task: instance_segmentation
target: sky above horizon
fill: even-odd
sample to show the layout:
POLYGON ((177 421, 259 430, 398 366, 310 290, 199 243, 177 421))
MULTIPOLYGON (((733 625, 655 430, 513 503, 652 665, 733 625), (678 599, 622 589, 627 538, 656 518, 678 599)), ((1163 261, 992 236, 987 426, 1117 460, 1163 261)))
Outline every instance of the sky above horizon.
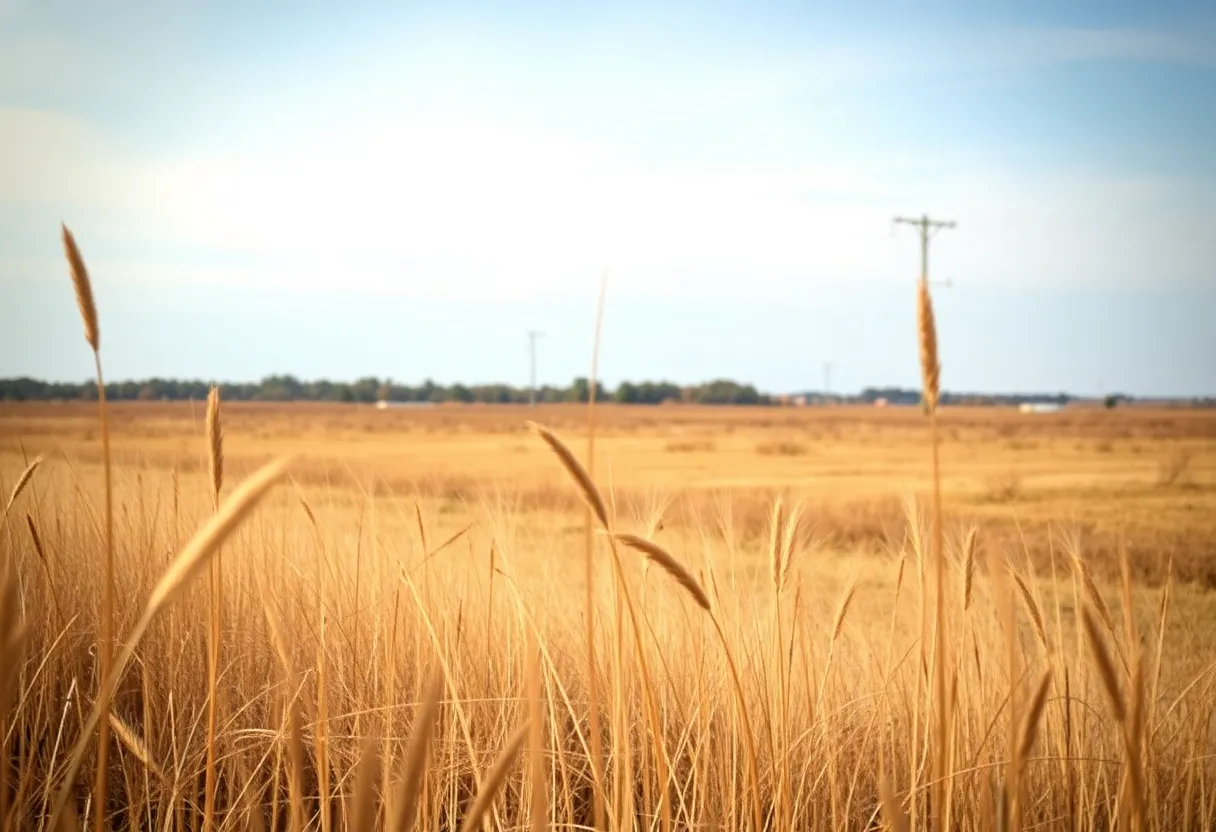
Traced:
POLYGON ((914 292, 920 252, 916 233, 891 218, 924 213, 959 222, 933 239, 930 263, 940 332, 944 386, 949 390, 1214 395, 1216 382, 1216 7, 1163 3, 873 4, 721 3, 514 4, 368 3, 76 3, 0 0, 0 377, 82 380, 92 371, 59 241, 60 220, 72 228, 94 279, 107 377, 254 380, 269 374, 527 384, 527 330, 540 329, 539 380, 563 384, 589 367, 600 278, 609 273, 600 366, 603 380, 739 378, 771 391, 819 389, 829 362, 833 390, 917 383, 914 292))

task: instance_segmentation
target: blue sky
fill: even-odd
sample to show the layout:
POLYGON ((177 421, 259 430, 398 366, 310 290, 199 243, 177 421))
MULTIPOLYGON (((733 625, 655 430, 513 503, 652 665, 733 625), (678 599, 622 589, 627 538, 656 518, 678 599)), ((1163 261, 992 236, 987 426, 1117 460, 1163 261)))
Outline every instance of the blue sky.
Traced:
POLYGON ((927 213, 959 221, 932 243, 930 275, 954 284, 936 290, 945 387, 958 390, 1123 391, 1147 395, 1216 394, 1216 12, 1185 6, 1119 3, 919 4, 512 4, 273 4, 71 3, 0 0, 0 375, 82 380, 91 370, 57 236, 60 219, 72 226, 95 279, 107 373, 112 379, 156 375, 247 380, 282 371, 304 376, 527 382, 527 329, 541 329, 541 380, 562 383, 587 370, 600 274, 610 272, 601 366, 605 379, 740 377, 773 391, 816 388, 829 361, 836 390, 916 382, 913 286, 919 267, 915 233, 891 225, 893 215, 927 213))

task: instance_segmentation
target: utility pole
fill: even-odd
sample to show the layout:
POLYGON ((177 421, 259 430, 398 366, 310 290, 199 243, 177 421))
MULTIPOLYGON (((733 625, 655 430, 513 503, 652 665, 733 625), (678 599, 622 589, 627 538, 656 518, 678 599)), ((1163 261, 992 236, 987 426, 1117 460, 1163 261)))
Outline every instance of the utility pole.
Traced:
POLYGON ((830 384, 832 366, 831 362, 825 362, 823 366, 824 403, 826 404, 830 398, 831 392, 831 382, 830 384))
POLYGON ((529 338, 530 356, 530 377, 529 400, 530 406, 535 406, 536 402, 536 349, 537 339, 545 333, 531 329, 528 333, 529 338))
MULTIPOLYGON (((955 221, 948 221, 934 220, 923 214, 920 218, 895 217, 894 223, 912 225, 920 231, 922 252, 921 263, 921 279, 928 281, 928 258, 929 240, 939 231, 943 229, 953 229, 957 226, 955 221)), ((945 285, 950 286, 949 280, 945 285)))

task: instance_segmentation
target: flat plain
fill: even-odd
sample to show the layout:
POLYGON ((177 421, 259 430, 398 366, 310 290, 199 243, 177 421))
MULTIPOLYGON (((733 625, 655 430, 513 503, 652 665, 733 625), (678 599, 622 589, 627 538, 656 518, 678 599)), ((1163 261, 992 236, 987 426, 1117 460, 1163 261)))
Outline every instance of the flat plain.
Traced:
MULTIPOLYGON (((1137 572, 1158 577, 1171 555, 1182 574, 1216 588, 1216 584, 1216 410, 1127 408, 1111 410, 1081 408, 1046 414, 1025 414, 1010 408, 944 408, 941 412, 943 507, 955 522, 982 524, 992 535, 1020 549, 1028 534, 1037 541, 1051 532, 1083 534, 1092 564, 1116 578, 1115 558, 1120 541, 1130 547, 1137 572)), ((871 548, 902 532, 905 498, 927 496, 931 481, 928 422, 917 408, 625 406, 598 404, 596 408, 596 465, 604 488, 629 510, 657 501, 672 503, 672 511, 725 499, 754 524, 766 524, 773 497, 780 493, 807 502, 810 523, 838 549, 871 548)), ((586 406, 448 406, 377 409, 366 405, 226 403, 224 453, 234 474, 282 453, 301 454, 294 477, 349 495, 375 486, 386 495, 431 503, 454 523, 468 518, 460 505, 476 505, 488 495, 510 494, 524 504, 577 510, 579 497, 525 425, 530 420, 549 426, 582 452, 587 430, 586 406)), ((205 467, 204 403, 111 403, 112 445, 116 460, 126 470, 183 474, 205 467)), ((34 452, 57 452, 88 468, 100 458, 96 405, 71 403, 0 405, 0 451, 12 471, 34 452)))
MULTIPOLYGON (((932 674, 916 670, 932 604, 930 423, 918 408, 735 408, 595 405, 594 458, 587 457, 587 406, 375 408, 367 406, 225 402, 222 407, 224 494, 271 457, 295 455, 287 477, 222 548, 222 598, 201 579, 148 631, 115 698, 116 740, 107 810, 116 826, 190 828, 208 821, 225 828, 357 828, 363 802, 386 821, 400 806, 398 791, 430 669, 442 666, 446 681, 417 809, 418 828, 450 828, 466 817, 518 724, 541 725, 496 785, 484 822, 495 828, 755 828, 874 828, 941 819, 941 797, 953 826, 1097 829, 1125 816, 1156 829, 1211 828, 1216 816, 1213 665, 1216 645, 1216 411, 1127 407, 1032 414, 997 408, 943 408, 938 412, 951 695, 949 790, 938 792, 932 674), (550 428, 591 473, 613 531, 655 541, 707 597, 704 615, 663 564, 590 528, 582 491, 528 421, 550 428), (217 739, 207 741, 209 610, 221 607, 217 739), (1091 609, 1118 674, 1107 680, 1078 621, 1091 609), (585 593, 593 580, 596 679, 588 673, 585 593), (214 809, 208 813, 203 774, 218 749, 214 809), (373 749, 378 788, 360 788, 373 749)), ((6 495, 36 454, 45 458, 7 517, 3 546, 14 558, 29 630, 18 703, 9 720, 5 804, 35 825, 54 798, 98 683, 95 660, 102 538, 101 445, 96 403, 0 404, 0 485, 6 495)), ((213 511, 204 403, 111 403, 119 645, 174 555, 213 511)), ((87 812, 87 777, 79 778, 77 812, 87 812)))

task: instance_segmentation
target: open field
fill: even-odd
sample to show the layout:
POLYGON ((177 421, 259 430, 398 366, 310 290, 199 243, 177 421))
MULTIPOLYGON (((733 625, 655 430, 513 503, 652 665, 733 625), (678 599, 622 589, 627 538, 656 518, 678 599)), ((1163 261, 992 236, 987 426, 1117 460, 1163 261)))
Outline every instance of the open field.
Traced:
MULTIPOLYGON (((612 529, 658 542, 686 571, 687 591, 656 561, 588 529, 579 487, 526 420, 548 426, 586 464, 586 407, 403 407, 223 404, 224 497, 269 458, 298 453, 285 478, 221 547, 222 594, 202 575, 154 618, 117 688, 107 810, 114 827, 202 828, 209 749, 215 757, 215 823, 222 828, 362 829, 358 806, 385 820, 398 810, 432 668, 446 677, 416 804, 419 829, 457 828, 518 726, 531 719, 484 820, 493 828, 589 828, 601 809, 611 829, 880 828, 936 818, 959 828, 1104 828, 1209 829, 1216 823, 1216 593, 1216 412, 1077 409, 1049 415, 948 407, 939 412, 945 565, 941 627, 948 700, 938 696, 929 421, 918 409, 597 407, 593 473, 612 529), (588 672, 585 591, 594 598, 595 675, 588 672), (212 622, 220 633, 214 701, 208 695, 212 622), (1088 608, 1098 647, 1078 623, 1088 608), (216 711, 215 741, 207 741, 211 701, 216 711)), ((29 632, 7 722, 4 803, 35 829, 59 795, 75 742, 84 754, 70 803, 85 817, 97 747, 82 730, 100 683, 96 652, 104 577, 104 494, 96 404, 0 404, 0 485, 6 495, 35 454, 46 455, 7 515, 1 542, 29 632)), ((112 404, 117 644, 123 644, 177 553, 214 511, 204 403, 112 404)))
MULTIPOLYGON (((1172 555, 1176 576, 1216 586, 1216 410, 1069 410, 1054 414, 1021 414, 1011 409, 948 408, 941 411, 944 506, 955 524, 979 523, 989 539, 1020 550, 1045 541, 1049 532, 1082 534, 1092 568, 1116 578, 1119 542, 1128 546, 1138 577, 1158 583, 1172 555)), ((728 501, 749 534, 762 532, 776 493, 807 502, 811 525, 829 548, 882 550, 903 535, 905 496, 926 496, 930 485, 928 422, 918 409, 642 407, 598 405, 596 467, 626 517, 660 500, 669 504, 670 523, 696 523, 689 511, 728 501)), ((369 406, 235 403, 225 407, 225 454, 232 473, 246 472, 278 453, 301 453, 294 479, 350 494, 377 487, 387 494, 420 501, 453 524, 468 521, 463 506, 508 493, 521 506, 576 510, 580 499, 524 424, 531 418, 579 442, 586 431, 586 410, 580 406, 512 407, 454 406, 377 410, 369 406)), ((113 453, 122 466, 147 472, 188 472, 205 466, 204 403, 111 404, 113 453)), ((0 451, 12 469, 23 465, 20 453, 57 452, 86 467, 101 457, 95 405, 0 404, 0 451)))

